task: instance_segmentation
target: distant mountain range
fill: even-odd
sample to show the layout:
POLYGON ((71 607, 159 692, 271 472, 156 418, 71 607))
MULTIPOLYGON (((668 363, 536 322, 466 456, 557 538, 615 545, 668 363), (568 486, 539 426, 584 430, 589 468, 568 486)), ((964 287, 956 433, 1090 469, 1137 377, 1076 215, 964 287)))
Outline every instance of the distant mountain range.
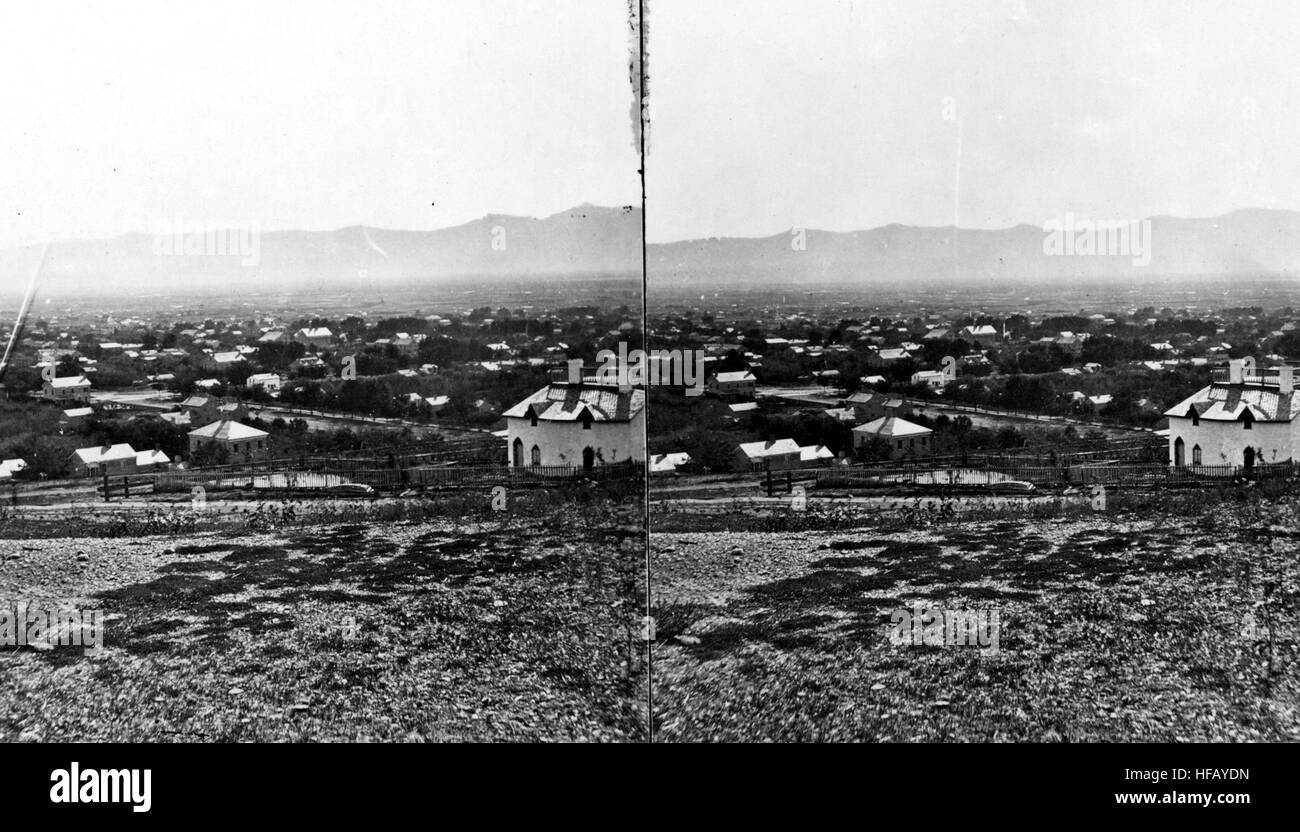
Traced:
MULTIPOLYGON (((1057 253, 1052 253, 1045 228, 1025 225, 995 231, 894 225, 864 231, 834 232, 810 229, 758 238, 714 238, 648 245, 645 249, 652 288, 715 281, 764 287, 796 284, 911 285, 1020 281, 1250 275, 1300 275, 1300 212, 1250 209, 1199 220, 1157 216, 1135 227, 1128 254, 1088 255, 1079 253, 1084 218, 1064 218, 1057 253)), ((238 250, 238 234, 226 235, 227 255, 177 256, 214 247, 219 240, 184 235, 130 234, 104 240, 59 242, 51 247, 42 283, 59 294, 103 291, 183 294, 182 287, 236 292, 256 287, 296 293, 329 284, 383 285, 394 280, 479 280, 640 275, 642 214, 637 206, 614 208, 585 205, 544 218, 491 215, 456 227, 427 231, 399 231, 357 226, 327 232, 275 231, 258 234, 256 250, 238 250)), ((36 247, 0 251, 0 288, 10 291, 24 284, 38 256, 36 247)), ((1098 248, 1114 242, 1104 234, 1096 237, 1098 248)))
MULTIPOLYGON (((648 246, 648 267, 652 280, 670 286, 707 279, 760 285, 795 284, 938 284, 1164 276, 1300 274, 1300 212, 1250 209, 1204 219, 1157 217, 1133 224, 1128 255, 1085 256, 1075 245, 1088 230, 1081 217, 1061 217, 1056 252, 1048 254, 1051 244, 1043 226, 1022 225, 997 231, 892 225, 865 231, 835 232, 808 229, 759 238, 711 238, 648 246)), ((1109 235, 1097 235, 1093 251, 1113 248, 1109 235)))
MULTIPOLYGON (((323 286, 383 284, 399 279, 482 279, 609 275, 640 277, 642 262, 642 227, 640 206, 613 208, 584 205, 543 218, 492 215, 455 227, 424 231, 402 231, 357 226, 331 231, 270 231, 252 235, 218 228, 202 235, 183 228, 159 228, 157 233, 134 233, 103 240, 58 242, 51 245, 42 274, 42 293, 101 292, 106 286, 120 292, 183 292, 183 288, 241 290, 273 287, 275 291, 300 292, 323 286)), ((0 252, 0 282, 9 292, 24 285, 39 258, 39 246, 0 252)))

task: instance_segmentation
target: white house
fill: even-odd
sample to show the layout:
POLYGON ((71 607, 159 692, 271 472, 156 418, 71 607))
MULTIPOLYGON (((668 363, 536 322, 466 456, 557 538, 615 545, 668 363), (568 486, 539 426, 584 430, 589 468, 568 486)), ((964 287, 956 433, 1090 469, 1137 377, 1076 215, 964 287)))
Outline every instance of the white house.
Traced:
POLYGON ((692 460, 687 452, 676 452, 665 454, 656 454, 651 457, 650 469, 651 473, 674 473, 679 466, 687 464, 692 460))
POLYGON ((713 393, 725 396, 753 396, 756 386, 756 377, 746 369, 745 371, 719 372, 710 377, 708 381, 708 390, 713 393))
POLYGON ((1300 459, 1300 422, 1300 396, 1294 392, 1294 367, 1273 368, 1270 375, 1248 375, 1241 360, 1230 361, 1227 381, 1216 380, 1164 413, 1169 419, 1169 460, 1171 465, 1244 466, 1278 463, 1300 459))
POLYGON ((258 373, 248 376, 246 382, 246 386, 253 388, 259 388, 268 394, 274 395, 280 392, 282 384, 282 379, 277 373, 258 373))
POLYGON ((933 370, 925 370, 914 373, 911 378, 911 384, 923 384, 932 389, 939 389, 944 387, 948 381, 948 377, 943 371, 933 370))
POLYGON ((57 402, 75 401, 84 402, 89 400, 91 387, 91 383, 85 375, 58 377, 44 381, 42 396, 46 399, 57 402))
POLYGON ((72 454, 74 473, 81 475, 100 475, 105 474, 116 476, 136 473, 137 454, 130 444, 123 444, 99 446, 78 449, 72 454))
POLYGON ((896 416, 883 416, 872 421, 854 428, 852 432, 855 449, 866 445, 874 438, 880 438, 888 443, 891 458, 927 455, 931 450, 932 430, 896 416))
POLYGON ((263 459, 269 456, 268 432, 226 419, 221 419, 187 433, 189 450, 191 454, 203 447, 209 445, 226 448, 229 460, 233 462, 263 459))
POLYGON ((829 464, 834 460, 835 456, 834 452, 824 445, 800 446, 800 459, 802 464, 806 466, 811 465, 818 465, 829 464))
POLYGON ((298 330, 293 334, 293 339, 298 342, 319 347, 328 347, 331 343, 333 339, 333 334, 329 328, 325 327, 307 327, 298 330))
POLYGON ((645 392, 637 389, 620 390, 618 385, 589 381, 579 383, 553 382, 506 411, 509 464, 513 466, 580 466, 587 468, 633 460, 644 461, 645 409, 645 392))
POLYGON ((27 468, 26 460, 19 458, 0 460, 0 479, 8 479, 27 468))
POLYGON ((136 467, 138 471, 164 471, 171 468, 172 461, 165 452, 155 449, 153 450, 139 451, 136 455, 136 467))
POLYGON ((802 449, 795 440, 787 438, 774 440, 740 443, 735 454, 737 468, 741 470, 760 470, 764 468, 779 469, 800 467, 803 462, 802 449))

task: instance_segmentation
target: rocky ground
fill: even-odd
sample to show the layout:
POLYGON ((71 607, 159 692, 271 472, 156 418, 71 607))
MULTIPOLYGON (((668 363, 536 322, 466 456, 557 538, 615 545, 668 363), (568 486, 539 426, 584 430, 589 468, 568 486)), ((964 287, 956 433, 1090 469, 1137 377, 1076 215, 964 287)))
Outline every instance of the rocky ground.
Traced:
POLYGON ((1012 520, 940 522, 909 531, 685 532, 652 533, 652 580, 657 628, 654 665, 656 740, 1061 741, 1236 741, 1300 739, 1300 589, 1296 507, 1290 504, 1238 516, 1231 507, 1209 506, 1201 517, 1098 516, 1040 521, 1012 520), (894 644, 891 615, 918 602, 937 608, 998 611, 997 648, 894 644))
POLYGON ((628 512, 603 513, 597 523, 589 506, 584 512, 559 508, 549 517, 493 522, 406 522, 333 525, 249 533, 201 532, 181 540, 166 536, 0 540, 0 603, 98 608, 105 617, 104 649, 92 658, 76 646, 0 646, 0 740, 61 741, 318 741, 535 740, 633 741, 645 738, 643 641, 639 643, 644 563, 643 538, 628 512))

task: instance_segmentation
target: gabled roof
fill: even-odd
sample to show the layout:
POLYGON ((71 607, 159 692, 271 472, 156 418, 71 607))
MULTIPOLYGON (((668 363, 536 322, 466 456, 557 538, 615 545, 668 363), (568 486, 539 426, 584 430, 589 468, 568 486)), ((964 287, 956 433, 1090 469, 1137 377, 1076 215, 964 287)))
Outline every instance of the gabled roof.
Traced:
POLYGON ((503 413, 506 418, 526 418, 531 411, 539 420, 552 421, 575 421, 580 419, 584 410, 590 413, 593 421, 602 422, 616 422, 629 421, 644 409, 645 401, 645 392, 634 388, 622 393, 617 386, 585 383, 576 385, 562 382, 553 382, 503 413))
POLYGON ((751 460, 760 459, 771 456, 797 455, 801 454, 801 447, 792 439, 780 439, 773 441, 762 441, 739 444, 740 451, 751 460))
POLYGON ((74 451, 74 455, 82 462, 87 465, 119 460, 136 458, 136 452, 130 444, 123 443, 107 447, 99 446, 78 449, 74 451))
POLYGON ((1293 392, 1281 393, 1276 387, 1222 383, 1213 383, 1166 411, 1163 415, 1178 418, 1188 418, 1193 408, 1200 418, 1215 421, 1234 421, 1241 418, 1248 408, 1255 420, 1288 422, 1300 415, 1300 397, 1293 392))
POLYGON ((801 461, 815 461, 821 459, 834 459, 834 453, 827 447, 823 445, 811 445, 799 447, 801 461))

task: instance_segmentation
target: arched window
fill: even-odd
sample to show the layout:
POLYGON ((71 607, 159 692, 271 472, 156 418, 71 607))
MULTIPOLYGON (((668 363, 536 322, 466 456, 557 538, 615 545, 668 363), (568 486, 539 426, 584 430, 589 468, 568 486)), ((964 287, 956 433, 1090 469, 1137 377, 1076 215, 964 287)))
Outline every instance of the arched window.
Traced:
POLYGON ((593 417, 589 409, 584 409, 581 417, 582 425, 584 430, 590 430, 592 427, 593 417))
POLYGON ((529 413, 530 423, 531 427, 536 427, 538 424, 538 419, 536 411, 530 406, 528 413, 529 413))
POLYGON ((1243 423, 1243 430, 1252 430, 1254 419, 1252 412, 1247 408, 1243 413, 1242 419, 1243 423))
POLYGON ((541 451, 538 445, 534 445, 531 450, 531 464, 534 466, 541 466, 541 451))
POLYGON ((523 458, 523 444, 521 438, 516 438, 512 444, 512 448, 511 461, 514 466, 518 467, 522 467, 524 463, 523 458))
POLYGON ((1202 464, 1202 450, 1198 443, 1192 450, 1192 460, 1194 465, 1198 465, 1202 464))
POLYGON ((1197 412, 1194 407, 1190 409, 1189 415, 1193 426, 1199 426, 1199 421, 1200 421, 1198 412, 1197 412))

